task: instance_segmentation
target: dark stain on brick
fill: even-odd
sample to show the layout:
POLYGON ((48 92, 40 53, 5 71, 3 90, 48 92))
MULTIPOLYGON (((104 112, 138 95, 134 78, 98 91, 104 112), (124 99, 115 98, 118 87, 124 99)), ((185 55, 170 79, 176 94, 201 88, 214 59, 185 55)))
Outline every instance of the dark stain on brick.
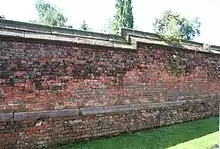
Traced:
POLYGON ((41 90, 41 83, 38 79, 35 83, 35 89, 37 90, 41 90))

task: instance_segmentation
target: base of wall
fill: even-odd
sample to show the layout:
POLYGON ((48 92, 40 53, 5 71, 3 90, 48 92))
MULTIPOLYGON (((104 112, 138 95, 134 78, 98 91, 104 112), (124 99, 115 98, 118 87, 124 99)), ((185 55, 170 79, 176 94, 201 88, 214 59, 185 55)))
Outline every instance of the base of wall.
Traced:
POLYGON ((56 146, 67 144, 77 141, 92 139, 104 136, 114 136, 125 132, 129 132, 163 126, 207 117, 216 116, 219 112, 219 99, 202 100, 198 99, 197 100, 187 101, 184 100, 175 102, 155 103, 151 103, 143 105, 127 105, 104 108, 99 108, 71 109, 48 111, 21 113, 5 113, 0 114, 0 149, 17 149, 52 148, 56 146))

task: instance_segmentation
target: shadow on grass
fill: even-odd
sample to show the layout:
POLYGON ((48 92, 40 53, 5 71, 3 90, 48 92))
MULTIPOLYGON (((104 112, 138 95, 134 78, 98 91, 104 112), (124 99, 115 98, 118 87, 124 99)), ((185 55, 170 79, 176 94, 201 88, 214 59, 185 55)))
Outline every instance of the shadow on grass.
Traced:
POLYGON ((218 131, 218 117, 212 117, 214 118, 209 118, 190 122, 179 124, 175 124, 170 126, 154 129, 147 131, 136 132, 132 134, 125 134, 118 136, 114 137, 88 141, 69 145, 67 146, 61 147, 58 149, 165 149, 169 147, 174 146, 181 143, 198 138, 199 138, 208 134, 218 131))

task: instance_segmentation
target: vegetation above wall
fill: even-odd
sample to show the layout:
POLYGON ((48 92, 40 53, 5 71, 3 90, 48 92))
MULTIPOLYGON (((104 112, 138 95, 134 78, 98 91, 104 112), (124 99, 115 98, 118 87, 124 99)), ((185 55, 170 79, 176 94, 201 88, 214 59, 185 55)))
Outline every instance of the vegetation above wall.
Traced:
POLYGON ((196 19, 191 21, 187 19, 184 17, 180 16, 180 14, 172 12, 172 11, 169 10, 164 12, 161 18, 157 18, 154 23, 154 31, 163 39, 168 42, 175 43, 179 42, 182 40, 193 40, 193 39, 196 35, 200 35, 200 31, 199 29, 201 24, 198 20, 196 17, 196 19))

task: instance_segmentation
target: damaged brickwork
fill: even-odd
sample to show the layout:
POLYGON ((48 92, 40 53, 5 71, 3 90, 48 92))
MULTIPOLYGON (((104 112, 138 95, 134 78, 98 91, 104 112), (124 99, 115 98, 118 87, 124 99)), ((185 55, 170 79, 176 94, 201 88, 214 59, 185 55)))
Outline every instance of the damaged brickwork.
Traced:
POLYGON ((154 127, 211 116, 218 114, 220 82, 220 52, 217 47, 208 51, 203 51, 200 46, 190 43, 184 47, 167 45, 160 43, 150 34, 142 32, 124 29, 121 36, 85 32, 81 35, 71 35, 77 31, 69 29, 53 28, 46 26, 36 26, 29 24, 21 23, 16 26, 9 21, 3 19, 0 23, 0 144, 0 148, 39 148, 55 146, 72 142, 83 139, 95 138, 101 136, 116 135, 124 132, 154 127), (130 38, 128 43, 126 37, 130 38))

